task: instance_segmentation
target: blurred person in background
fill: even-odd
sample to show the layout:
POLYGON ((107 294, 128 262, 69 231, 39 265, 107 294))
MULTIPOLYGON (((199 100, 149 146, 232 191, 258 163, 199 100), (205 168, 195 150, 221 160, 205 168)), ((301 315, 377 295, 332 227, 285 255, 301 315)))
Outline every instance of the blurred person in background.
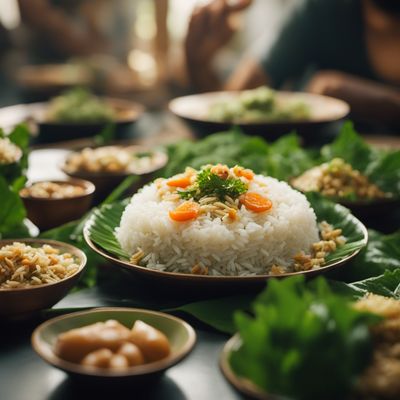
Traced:
POLYGON ((304 89, 310 92, 336 97, 346 101, 350 104, 353 115, 363 121, 378 122, 396 127, 400 127, 400 0, 303 0, 284 23, 272 46, 261 55, 244 57, 240 64, 224 83, 220 80, 213 67, 213 61, 219 50, 229 42, 236 30, 233 23, 233 17, 250 6, 252 0, 214 0, 209 3, 194 10, 189 25, 185 43, 186 64, 190 82, 196 90, 205 91, 222 89, 227 90, 239 90, 265 85, 277 88, 287 87, 304 89))
POLYGON ((41 60, 61 61, 74 56, 85 56, 97 53, 106 53, 111 54, 120 59, 126 56, 130 47, 129 38, 134 16, 129 1, 120 0, 116 1, 102 0, 18 0, 22 23, 26 31, 35 56, 41 60))
POLYGON ((24 48, 28 56, 28 63, 39 64, 57 64, 67 62, 85 66, 95 78, 95 85, 102 91, 117 93, 128 92, 136 87, 136 79, 127 62, 129 52, 132 48, 132 28, 135 18, 135 5, 133 1, 126 0, 18 0, 19 9, 21 17, 23 36, 25 40, 24 48))

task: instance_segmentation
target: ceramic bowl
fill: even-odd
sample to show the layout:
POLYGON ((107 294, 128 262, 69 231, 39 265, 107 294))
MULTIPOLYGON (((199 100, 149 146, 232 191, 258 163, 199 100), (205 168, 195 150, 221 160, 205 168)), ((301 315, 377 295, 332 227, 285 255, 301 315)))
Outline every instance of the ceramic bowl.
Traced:
POLYGON ((35 351, 48 363, 74 377, 94 381, 131 381, 142 382, 161 375, 167 369, 178 363, 191 352, 196 340, 196 334, 192 327, 181 319, 164 313, 140 309, 128 308, 100 308, 88 311, 78 312, 54 318, 40 325, 32 334, 32 345, 35 351), (128 368, 122 371, 114 371, 98 368, 89 368, 63 360, 54 353, 54 346, 59 334, 69 330, 109 319, 114 319, 126 326, 131 328, 136 320, 141 320, 164 333, 167 337, 171 346, 171 354, 165 358, 151 363, 128 368))
MULTIPOLYGON (((95 190, 95 186, 90 181, 79 179, 67 179, 65 180, 51 180, 51 182, 61 184, 65 183, 80 187, 84 189, 84 193, 80 196, 61 198, 44 198, 36 197, 20 192, 20 195, 24 203, 27 213, 28 218, 41 230, 45 230, 50 229, 80 218, 88 211, 92 203, 95 190)), ((29 184, 27 188, 38 182, 48 182, 50 181, 37 181, 29 184)))
POLYGON ((55 283, 38 285, 23 288, 5 289, 0 289, 0 317, 15 319, 28 317, 44 309, 50 308, 64 297, 67 293, 77 282, 86 265, 87 259, 85 254, 76 247, 69 244, 53 240, 41 239, 9 239, 5 240, 0 240, 0 247, 11 244, 14 242, 19 242, 24 243, 33 247, 39 247, 45 244, 49 244, 63 252, 67 252, 73 255, 77 260, 79 267, 77 272, 73 275, 55 283))
POLYGON ((105 198, 109 194, 127 177, 131 175, 135 175, 139 178, 130 189, 130 193, 132 193, 147 183, 152 179, 154 172, 162 168, 167 164, 168 160, 167 154, 160 151, 154 151, 145 147, 139 146, 106 146, 109 147, 115 147, 127 149, 133 153, 147 152, 151 151, 152 153, 156 154, 157 158, 154 164, 145 169, 134 171, 108 172, 71 171, 67 166, 68 156, 61 168, 64 173, 73 178, 88 180, 94 184, 96 188, 95 202, 97 203, 105 198))

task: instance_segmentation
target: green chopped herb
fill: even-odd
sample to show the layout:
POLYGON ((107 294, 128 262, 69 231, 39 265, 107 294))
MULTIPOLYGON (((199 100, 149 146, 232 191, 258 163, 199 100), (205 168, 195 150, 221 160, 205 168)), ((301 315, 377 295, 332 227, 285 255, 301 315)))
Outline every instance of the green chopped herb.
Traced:
POLYGON ((223 179, 216 174, 212 173, 210 168, 205 168, 198 175, 195 184, 189 187, 188 189, 179 191, 178 192, 182 199, 188 199, 193 198, 194 200, 198 200, 203 197, 208 196, 214 196, 221 200, 225 200, 225 196, 228 196, 234 199, 247 191, 247 185, 239 179, 231 178, 223 179))

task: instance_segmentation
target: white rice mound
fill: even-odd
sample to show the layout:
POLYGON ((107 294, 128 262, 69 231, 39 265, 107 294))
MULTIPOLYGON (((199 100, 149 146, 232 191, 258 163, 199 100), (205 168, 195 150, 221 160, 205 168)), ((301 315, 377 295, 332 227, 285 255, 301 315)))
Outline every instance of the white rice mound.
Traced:
POLYGON ((160 200, 155 183, 147 185, 138 193, 133 196, 130 203, 123 212, 120 225, 116 230, 116 236, 122 248, 130 254, 134 254, 139 248, 143 250, 145 255, 140 264, 152 269, 171 272, 190 273, 193 266, 199 264, 208 267, 208 275, 242 276, 247 275, 268 274, 272 265, 279 265, 291 272, 292 257, 301 251, 309 252, 311 244, 320 240, 315 213, 304 195, 293 189, 286 183, 273 178, 256 175, 249 185, 249 191, 258 193, 270 199, 273 205, 270 211, 258 213, 247 210, 243 205, 238 212, 236 220, 213 218, 206 214, 194 220, 186 222, 174 222, 169 216, 169 211, 175 209, 179 203, 172 201, 160 200))

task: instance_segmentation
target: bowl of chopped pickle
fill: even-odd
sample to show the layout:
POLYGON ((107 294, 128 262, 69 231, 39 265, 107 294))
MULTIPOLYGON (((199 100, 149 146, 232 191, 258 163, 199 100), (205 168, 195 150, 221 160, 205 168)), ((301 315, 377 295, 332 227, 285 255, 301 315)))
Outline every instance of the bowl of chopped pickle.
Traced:
POLYGON ((66 179, 68 180, 41 181, 33 182, 20 190, 20 195, 26 208, 28 217, 39 229, 44 230, 49 229, 80 218, 91 206, 95 190, 95 186, 89 181, 78 179, 66 179))
POLYGON ((394 209, 399 206, 399 198, 392 193, 383 190, 374 182, 368 177, 341 158, 336 157, 329 161, 309 169, 299 176, 290 181, 293 187, 303 192, 319 192, 324 196, 342 204, 351 209, 353 213, 361 218, 367 217, 369 218, 374 217, 382 213, 383 208, 387 211, 394 209))
POLYGON ((69 244, 57 241, 44 239, 9 239, 0 241, 0 316, 8 318, 22 318, 33 315, 41 310, 49 308, 63 298, 76 283, 85 267, 87 259, 85 254, 77 248, 69 244))
POLYGON ((152 179, 154 172, 165 166, 168 160, 166 153, 141 146, 115 146, 101 146, 93 148, 85 148, 80 151, 70 153, 61 167, 64 173, 73 178, 85 179, 91 182, 95 185, 96 189, 95 201, 98 202, 103 199, 128 176, 135 174, 138 178, 131 190, 137 189, 152 179))

